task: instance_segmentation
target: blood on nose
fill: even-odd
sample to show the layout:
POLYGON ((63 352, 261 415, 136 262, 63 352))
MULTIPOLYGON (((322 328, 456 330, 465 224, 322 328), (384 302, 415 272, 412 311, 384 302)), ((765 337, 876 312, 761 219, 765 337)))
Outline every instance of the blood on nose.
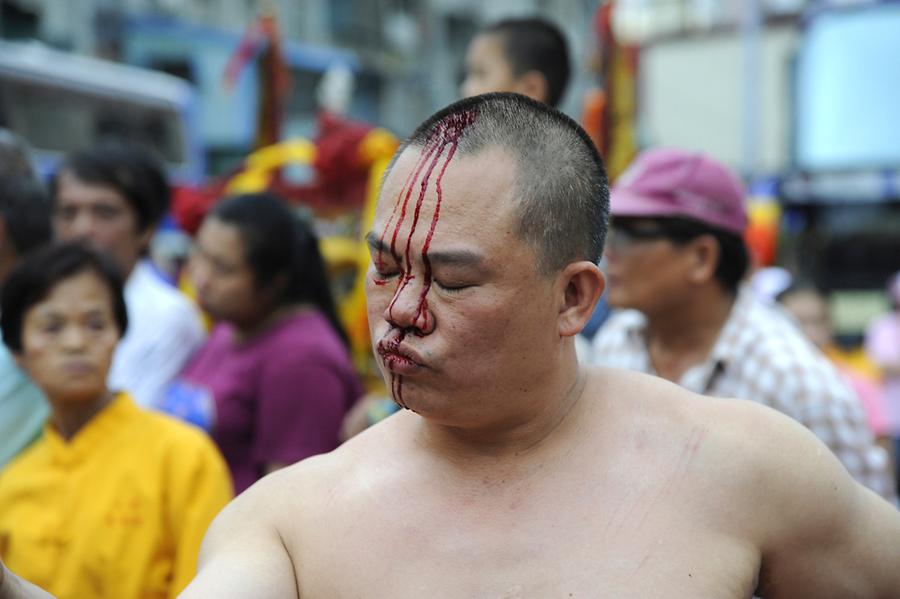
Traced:
POLYGON ((428 307, 427 296, 430 286, 421 282, 415 275, 403 273, 400 278, 394 295, 386 311, 386 319, 393 325, 402 329, 412 329, 421 334, 429 334, 433 328, 434 320, 431 316, 428 307))

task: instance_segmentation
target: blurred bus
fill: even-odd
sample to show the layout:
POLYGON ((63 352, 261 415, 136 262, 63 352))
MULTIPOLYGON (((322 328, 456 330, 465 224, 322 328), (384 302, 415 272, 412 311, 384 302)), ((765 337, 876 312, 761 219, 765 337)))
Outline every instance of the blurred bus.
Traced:
POLYGON ((195 91, 189 83, 167 74, 55 50, 36 43, 0 42, 0 125, 22 136, 31 146, 39 174, 47 176, 65 154, 111 139, 121 140, 145 146, 163 160, 174 184, 191 184, 201 181, 205 170, 195 91))

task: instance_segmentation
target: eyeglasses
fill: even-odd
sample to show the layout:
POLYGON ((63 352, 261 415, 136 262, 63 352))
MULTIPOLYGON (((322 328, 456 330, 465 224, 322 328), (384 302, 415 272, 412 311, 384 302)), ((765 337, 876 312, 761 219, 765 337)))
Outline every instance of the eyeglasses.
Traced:
POLYGON ((630 227, 610 227, 607 243, 607 248, 619 252, 626 251, 636 245, 669 237, 669 233, 661 227, 652 226, 630 227))
POLYGON ((698 231, 696 226, 692 224, 683 225, 679 222, 674 220, 669 221, 664 224, 658 221, 648 221, 622 223, 614 225, 610 228, 607 245, 609 249, 620 252, 626 251, 635 246, 653 241, 664 239, 676 244, 682 244, 700 235, 703 231, 698 231))

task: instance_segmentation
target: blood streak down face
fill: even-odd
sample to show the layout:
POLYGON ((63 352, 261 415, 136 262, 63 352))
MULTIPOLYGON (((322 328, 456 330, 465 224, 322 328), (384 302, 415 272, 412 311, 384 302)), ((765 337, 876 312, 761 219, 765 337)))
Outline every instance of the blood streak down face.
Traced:
MULTIPOLYGON (((412 240, 420 221, 421 212, 430 181, 433 175, 436 198, 430 224, 421 251, 421 257, 424 269, 423 280, 413 320, 413 328, 402 327, 396 337, 379 346, 379 353, 390 363, 399 366, 399 362, 411 361, 411 356, 405 355, 399 347, 409 330, 418 335, 425 334, 429 330, 428 293, 432 284, 432 268, 428 251, 438 223, 442 198, 442 179, 457 150, 463 131, 475 121, 476 111, 469 111, 459 114, 451 115, 439 124, 427 142, 418 162, 395 200, 391 215, 379 239, 379 250, 374 257, 378 272, 384 272, 384 255, 385 241, 390 231, 389 253, 399 265, 401 271, 396 292, 388 307, 389 321, 395 321, 394 310, 396 302, 413 279, 411 253, 412 240), (404 247, 400 256, 397 240, 399 234, 406 221, 410 198, 418 182, 419 190, 404 247)), ((392 394, 399 405, 406 408, 402 394, 402 375, 391 371, 392 394)), ((386 284, 383 279, 376 284, 386 284)))
POLYGON ((475 113, 463 113, 443 121, 423 147, 408 147, 398 159, 386 180, 369 239, 373 262, 367 281, 369 320, 378 359, 398 404, 423 414, 447 419, 448 398, 462 411, 452 417, 479 418, 478 411, 488 408, 475 398, 505 392, 540 375, 545 366, 548 344, 560 342, 553 322, 552 279, 538 275, 534 249, 519 238, 515 202, 516 165, 512 156, 495 146, 462 156, 457 152, 460 134, 477 119, 475 113))

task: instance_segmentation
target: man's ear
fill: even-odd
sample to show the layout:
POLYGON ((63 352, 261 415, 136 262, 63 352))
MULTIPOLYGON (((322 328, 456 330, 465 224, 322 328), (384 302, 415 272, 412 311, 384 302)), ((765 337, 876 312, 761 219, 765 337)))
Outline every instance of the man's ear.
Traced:
POLYGON ((688 249, 690 253, 689 256, 690 263, 689 264, 688 276, 691 282, 696 283, 705 283, 713 279, 720 259, 721 250, 718 241, 711 235, 701 235, 690 242, 688 249))
POLYGON ((606 286, 605 278, 596 264, 589 261, 571 262, 559 276, 560 290, 560 306, 558 318, 558 329, 561 336, 568 337, 573 336, 580 332, 589 320, 606 286))
POLYGON ((534 70, 530 70, 517 78, 514 91, 520 93, 540 102, 546 103, 548 94, 548 83, 545 76, 538 71, 534 70))

